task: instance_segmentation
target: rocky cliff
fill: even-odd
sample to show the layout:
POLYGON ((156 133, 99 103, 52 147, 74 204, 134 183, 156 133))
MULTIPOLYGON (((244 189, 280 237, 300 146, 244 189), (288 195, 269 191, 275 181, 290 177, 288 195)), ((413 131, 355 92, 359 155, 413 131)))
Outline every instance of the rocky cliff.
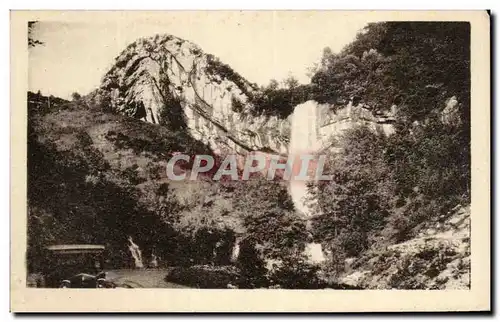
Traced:
POLYGON ((394 131, 394 126, 396 110, 394 105, 390 111, 373 111, 361 103, 354 105, 351 100, 346 106, 338 107, 327 104, 318 104, 318 138, 320 142, 320 146, 324 148, 328 147, 332 143, 332 138, 336 138, 345 130, 358 126, 366 126, 376 133, 387 135, 391 135, 394 131))
POLYGON ((157 36, 145 39, 140 39, 130 45, 117 57, 114 65, 104 76, 101 86, 93 95, 96 100, 107 100, 114 110, 132 116, 154 123, 174 123, 175 126, 186 127, 194 138, 209 144, 215 152, 227 150, 243 153, 250 151, 263 151, 279 154, 286 154, 289 137, 289 121, 275 117, 255 116, 252 111, 251 99, 258 89, 256 85, 249 82, 215 57, 205 53, 195 44, 170 35, 157 36))
MULTIPOLYGON (((127 47, 115 60, 115 64, 103 77, 101 85, 91 96, 94 101, 106 102, 115 111, 153 123, 170 124, 179 127, 185 127, 193 137, 209 145, 216 152, 229 151, 244 154, 250 151, 260 151, 268 153, 286 155, 289 151, 291 115, 285 119, 274 116, 262 116, 256 115, 252 100, 259 92, 257 85, 251 83, 211 54, 206 54, 195 44, 171 35, 156 36, 138 40, 127 47)), ((360 103, 355 106, 351 103, 341 108, 310 101, 317 106, 318 115, 317 124, 319 140, 324 143, 344 130, 358 124, 366 124, 376 130, 381 129, 386 134, 392 132, 391 116, 375 114, 360 103)))

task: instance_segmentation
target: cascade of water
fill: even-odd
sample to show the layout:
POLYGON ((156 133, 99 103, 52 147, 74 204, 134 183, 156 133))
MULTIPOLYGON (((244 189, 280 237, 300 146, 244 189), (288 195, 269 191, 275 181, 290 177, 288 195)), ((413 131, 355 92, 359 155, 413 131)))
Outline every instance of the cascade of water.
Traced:
MULTIPOLYGON (((289 158, 294 158, 294 168, 297 169, 297 163, 300 163, 300 155, 313 154, 317 151, 319 143, 318 137, 317 104, 313 101, 308 101, 295 107, 292 117, 291 124, 291 136, 289 150, 289 158)), ((311 211, 307 205, 306 200, 308 196, 307 188, 305 180, 290 180, 290 193, 295 206, 298 210, 308 217, 311 215, 311 211)))
POLYGON ((232 263, 236 263, 238 259, 240 250, 240 240, 237 239, 234 244, 233 247, 231 257, 231 261, 232 263))
MULTIPOLYGON (((289 150, 289 157, 294 158, 294 168, 297 169, 296 164, 300 159, 301 155, 316 153, 320 147, 320 143, 318 129, 318 106, 316 102, 312 101, 308 101, 295 107, 292 117, 291 124, 291 136, 289 150)), ((307 186, 307 181, 301 180, 291 180, 289 190, 296 209, 302 213, 307 218, 311 217, 313 214, 308 204, 310 198, 307 186)), ((321 244, 315 243, 308 243, 305 252, 310 261, 314 263, 319 263, 325 260, 321 244)))
POLYGON ((144 266, 142 259, 142 253, 138 245, 134 243, 132 237, 129 236, 128 239, 129 243, 130 243, 128 247, 134 260, 136 269, 137 268, 143 268, 144 266))
POLYGON ((151 256, 151 260, 149 266, 153 268, 158 268, 158 258, 154 252, 153 252, 151 256))

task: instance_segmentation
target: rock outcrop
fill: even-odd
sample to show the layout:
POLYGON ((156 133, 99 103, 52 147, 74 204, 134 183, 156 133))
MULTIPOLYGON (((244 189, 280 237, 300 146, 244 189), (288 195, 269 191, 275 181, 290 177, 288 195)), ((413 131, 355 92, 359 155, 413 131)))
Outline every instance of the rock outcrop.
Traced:
POLYGON ((326 104, 318 105, 319 112, 318 129, 318 134, 320 142, 320 146, 327 147, 332 142, 332 138, 338 137, 344 131, 353 127, 363 125, 368 127, 375 132, 386 135, 391 135, 394 131, 394 126, 396 110, 394 105, 390 111, 373 111, 361 103, 354 105, 350 101, 346 106, 338 108, 338 107, 326 104))
POLYGON ((404 242, 392 245, 383 251, 375 250, 369 253, 365 262, 354 269, 348 270, 347 274, 340 280, 343 284, 371 289, 470 289, 470 207, 457 206, 447 218, 442 218, 438 221, 427 225, 417 237, 404 242))
MULTIPOLYGON (((292 115, 285 119, 275 116, 256 116, 252 100, 259 92, 257 85, 251 83, 212 55, 204 53, 197 45, 171 35, 156 36, 138 40, 130 45, 116 58, 114 66, 104 76, 100 87, 90 95, 96 101, 104 102, 115 111, 153 123, 160 123, 187 129, 192 137, 209 145, 216 152, 228 151, 243 154, 253 151, 284 155, 288 154, 291 132, 290 125, 292 115)), ((351 103, 341 108, 310 101, 306 103, 316 104, 318 113, 317 126, 319 140, 324 143, 344 130, 359 124, 366 124, 375 130, 390 134, 392 130, 393 113, 377 114, 360 104, 355 106, 351 103)))
POLYGON ((171 35, 157 36, 145 39, 141 39, 129 45, 116 59, 115 65, 104 76, 101 86, 93 95, 108 101, 114 110, 154 123, 174 123, 175 126, 187 128, 193 137, 210 145, 214 152, 228 150, 243 153, 250 151, 264 151, 276 154, 286 154, 289 137, 289 121, 276 117, 254 116, 251 112, 253 107, 250 99, 258 89, 256 85, 249 82, 229 67, 210 54, 205 54, 197 45, 171 35))

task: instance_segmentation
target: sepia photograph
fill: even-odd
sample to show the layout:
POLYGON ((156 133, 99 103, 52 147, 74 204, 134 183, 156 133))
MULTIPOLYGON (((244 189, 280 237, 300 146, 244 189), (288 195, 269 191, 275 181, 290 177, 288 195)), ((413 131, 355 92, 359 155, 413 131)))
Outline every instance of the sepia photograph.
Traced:
MULTIPOLYGON (((452 310, 489 309, 489 48, 489 18, 486 12, 403 13, 389 12, 275 11, 38 12, 11 12, 12 22, 20 26, 13 41, 23 50, 16 59, 26 70, 26 79, 11 78, 17 97, 11 133, 18 133, 19 163, 14 167, 12 198, 19 198, 11 233, 14 251, 11 290, 21 310, 58 310, 56 297, 70 303, 75 294, 103 298, 122 293, 157 297, 143 309, 169 311, 169 305, 191 310, 197 307, 181 301, 199 288, 229 297, 278 295, 282 303, 287 296, 322 296, 318 307, 288 304, 275 306, 298 310, 343 311, 334 298, 368 295, 355 311, 376 310, 368 298, 398 291, 413 298, 406 307, 395 301, 379 310, 425 310, 419 300, 448 297, 442 304, 452 310), (478 302, 462 302, 451 294, 468 294, 478 302), (33 306, 24 294, 35 301, 53 301, 33 306), (161 304, 160 295, 177 300, 161 304)), ((250 310, 259 311, 258 307, 245 302, 250 310)), ((196 293, 199 299, 212 293, 196 293)), ((117 310, 130 305, 122 301, 117 310)), ((272 303, 260 307, 266 312, 272 303)))

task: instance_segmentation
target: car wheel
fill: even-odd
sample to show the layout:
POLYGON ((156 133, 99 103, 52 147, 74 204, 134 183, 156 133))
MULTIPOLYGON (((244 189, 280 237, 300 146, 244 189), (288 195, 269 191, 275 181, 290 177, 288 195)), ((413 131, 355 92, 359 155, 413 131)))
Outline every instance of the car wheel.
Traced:
POLYGON ((64 281, 60 284, 59 288, 70 288, 70 283, 68 281, 64 281))

